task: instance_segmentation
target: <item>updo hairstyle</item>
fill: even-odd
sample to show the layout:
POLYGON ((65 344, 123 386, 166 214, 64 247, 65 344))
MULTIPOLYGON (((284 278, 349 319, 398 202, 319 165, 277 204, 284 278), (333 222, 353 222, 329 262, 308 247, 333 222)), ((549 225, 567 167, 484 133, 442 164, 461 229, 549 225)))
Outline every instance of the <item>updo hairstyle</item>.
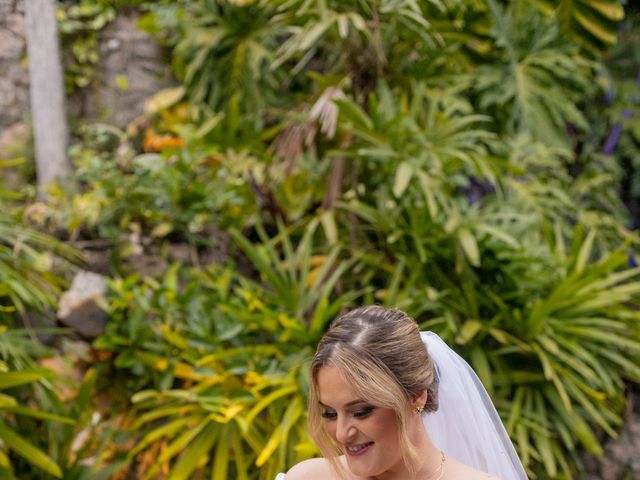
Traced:
POLYGON ((342 477, 343 473, 337 463, 338 448, 324 429, 317 383, 319 370, 325 366, 337 367, 348 384, 352 386, 359 397, 373 405, 395 410, 398 423, 398 435, 405 462, 410 470, 417 470, 422 460, 408 438, 411 415, 416 415, 412 401, 426 390, 428 395, 423 411, 432 412, 438 409, 436 376, 433 362, 422 341, 417 323, 403 311, 377 306, 365 306, 348 312, 336 318, 320 341, 312 361, 308 413, 309 432, 324 456, 342 477))

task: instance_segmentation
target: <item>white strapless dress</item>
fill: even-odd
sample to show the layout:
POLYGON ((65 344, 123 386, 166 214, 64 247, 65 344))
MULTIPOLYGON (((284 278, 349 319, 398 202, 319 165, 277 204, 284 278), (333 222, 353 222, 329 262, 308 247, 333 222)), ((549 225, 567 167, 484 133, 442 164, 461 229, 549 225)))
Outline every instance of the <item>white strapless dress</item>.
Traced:
POLYGON ((285 480, 285 475, 284 473, 280 473, 280 475, 279 473, 275 479, 276 480, 285 480))

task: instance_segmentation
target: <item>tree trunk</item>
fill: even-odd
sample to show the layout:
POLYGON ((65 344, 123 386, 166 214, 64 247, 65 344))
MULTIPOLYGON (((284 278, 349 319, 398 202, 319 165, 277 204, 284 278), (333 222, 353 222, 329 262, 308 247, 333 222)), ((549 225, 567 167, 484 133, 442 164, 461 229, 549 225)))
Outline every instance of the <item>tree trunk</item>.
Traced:
POLYGON ((30 84, 30 93, 35 149, 37 178, 40 197, 45 196, 43 188, 55 180, 62 181, 68 178, 72 170, 67 155, 68 132, 65 114, 64 87, 56 18, 56 0, 25 0, 27 28, 30 84))

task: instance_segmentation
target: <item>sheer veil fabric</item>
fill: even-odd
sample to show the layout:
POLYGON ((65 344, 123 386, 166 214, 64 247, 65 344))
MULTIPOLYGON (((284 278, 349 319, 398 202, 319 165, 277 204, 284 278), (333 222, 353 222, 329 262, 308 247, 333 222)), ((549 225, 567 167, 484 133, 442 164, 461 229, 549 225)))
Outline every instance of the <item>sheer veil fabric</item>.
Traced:
POLYGON ((476 374, 466 361, 452 350, 439 336, 432 332, 421 332, 422 339, 435 363, 438 382, 438 394, 439 408, 436 412, 423 414, 423 421, 432 442, 447 455, 467 465, 494 475, 504 480, 527 480, 527 476, 501 420, 488 394, 476 374))
MULTIPOLYGON (((473 369, 436 334, 432 332, 421 332, 422 339, 436 366, 439 408, 436 412, 423 414, 423 422, 433 443, 449 457, 454 458, 466 465, 491 474, 505 480, 529 480, 492 401, 473 369)), ((285 474, 279 474, 275 480, 285 480, 285 474)))

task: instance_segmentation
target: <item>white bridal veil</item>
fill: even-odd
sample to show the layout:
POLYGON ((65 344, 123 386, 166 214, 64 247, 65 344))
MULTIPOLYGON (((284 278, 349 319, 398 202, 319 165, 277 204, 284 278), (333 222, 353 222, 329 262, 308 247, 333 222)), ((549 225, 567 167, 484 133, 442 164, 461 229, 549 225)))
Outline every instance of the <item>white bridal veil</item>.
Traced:
POLYGON ((467 465, 489 473, 505 480, 527 480, 527 476, 500 418, 488 394, 472 368, 437 335, 431 332, 421 332, 422 339, 435 363, 438 382, 438 392, 439 408, 436 412, 423 414, 423 421, 434 444, 447 455, 467 465))

